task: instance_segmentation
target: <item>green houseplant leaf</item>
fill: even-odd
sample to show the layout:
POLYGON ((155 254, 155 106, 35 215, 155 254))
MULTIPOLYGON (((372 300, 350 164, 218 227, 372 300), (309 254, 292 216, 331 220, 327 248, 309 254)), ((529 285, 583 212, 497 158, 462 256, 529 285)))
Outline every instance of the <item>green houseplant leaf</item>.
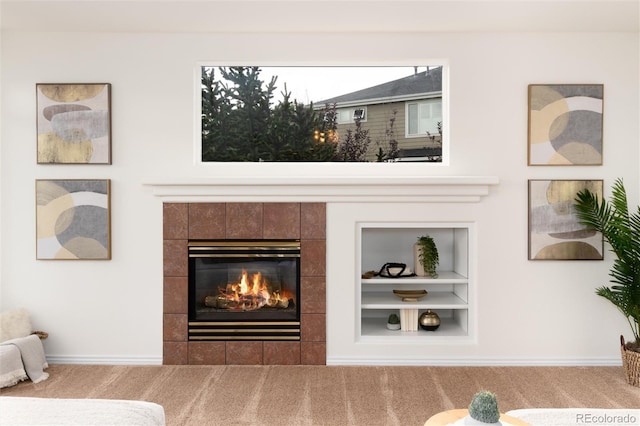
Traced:
POLYGON ((628 205, 626 193, 622 179, 617 179, 612 188, 612 196, 610 201, 601 200, 587 189, 579 192, 576 197, 576 208, 577 216, 581 223, 601 233, 616 257, 609 273, 611 285, 598 287, 595 293, 613 303, 622 313, 629 323, 636 343, 636 347, 640 347, 640 205, 630 214, 628 205))
POLYGON ((439 256, 436 244, 431 236, 427 235, 419 237, 417 242, 419 249, 419 260, 427 276, 435 278, 438 276, 436 269, 439 263, 439 256))

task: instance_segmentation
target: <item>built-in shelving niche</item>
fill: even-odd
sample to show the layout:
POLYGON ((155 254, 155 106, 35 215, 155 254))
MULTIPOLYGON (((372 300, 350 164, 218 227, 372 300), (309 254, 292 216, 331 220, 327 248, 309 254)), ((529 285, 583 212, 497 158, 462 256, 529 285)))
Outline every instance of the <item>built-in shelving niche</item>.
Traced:
POLYGON ((474 223, 388 223, 361 223, 358 227, 360 276, 367 271, 378 271, 387 262, 404 263, 415 272, 413 245, 421 235, 429 235, 434 238, 439 254, 438 277, 383 278, 379 276, 359 279, 357 303, 359 303, 360 320, 356 327, 357 340, 364 342, 434 342, 468 340, 474 328, 470 326, 474 303, 474 278, 470 273, 471 250, 474 236, 474 223), (427 331, 420 328, 416 331, 393 331, 386 328, 387 317, 392 313, 400 314, 400 309, 418 309, 418 315, 429 309, 437 313, 442 321, 437 331, 427 331), (415 302, 405 302, 393 294, 393 289, 425 289, 429 294, 415 302))

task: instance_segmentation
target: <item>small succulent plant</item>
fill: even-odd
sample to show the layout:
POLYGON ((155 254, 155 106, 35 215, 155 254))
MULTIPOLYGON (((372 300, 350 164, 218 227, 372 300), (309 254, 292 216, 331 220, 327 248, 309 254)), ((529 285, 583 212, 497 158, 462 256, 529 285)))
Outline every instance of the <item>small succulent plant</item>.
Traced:
POLYGON ((391 324, 399 324, 400 322, 400 320, 397 314, 393 313, 395 314, 390 314, 388 318, 388 323, 391 324))
POLYGON ((488 391, 480 391, 474 395, 469 406, 469 415, 474 419, 483 423, 496 423, 499 421, 500 415, 498 407, 496 395, 488 391))

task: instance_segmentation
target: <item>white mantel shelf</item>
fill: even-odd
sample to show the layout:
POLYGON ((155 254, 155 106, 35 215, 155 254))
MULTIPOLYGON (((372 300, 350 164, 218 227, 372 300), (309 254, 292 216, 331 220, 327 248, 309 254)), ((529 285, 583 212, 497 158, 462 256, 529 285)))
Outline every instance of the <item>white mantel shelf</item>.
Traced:
POLYGON ((149 179, 142 184, 151 188, 154 195, 166 202, 245 202, 249 201, 298 202, 448 202, 479 203, 483 197, 489 194, 490 186, 498 184, 498 178, 494 176, 292 176, 274 177, 254 176, 236 177, 231 178, 215 177, 149 179))

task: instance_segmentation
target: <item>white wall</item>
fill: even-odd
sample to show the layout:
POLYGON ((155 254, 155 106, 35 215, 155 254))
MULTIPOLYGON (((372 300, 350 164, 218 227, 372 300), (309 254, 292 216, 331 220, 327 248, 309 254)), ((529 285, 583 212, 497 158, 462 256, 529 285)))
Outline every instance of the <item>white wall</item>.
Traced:
MULTIPOLYGON (((527 179, 604 179, 607 192, 616 176, 624 177, 634 205, 639 200, 639 45, 637 33, 532 33, 240 34, 155 34, 7 31, 2 34, 1 254, 0 309, 24 306, 31 310, 35 326, 51 333, 44 346, 50 359, 65 362, 158 363, 162 354, 162 203, 141 184, 150 178, 206 176, 220 173, 216 167, 200 168, 193 164, 195 69, 199 62, 273 64, 372 64, 419 63, 436 57, 449 60, 451 88, 451 165, 425 169, 424 174, 499 176, 500 183, 477 208, 480 219, 478 268, 480 277, 478 343, 472 347, 448 347, 439 351, 438 358, 460 358, 469 363, 619 363, 618 335, 629 333, 627 323, 611 305, 594 295, 594 288, 606 282, 611 256, 603 262, 532 262, 527 260, 527 179), (531 83, 602 83, 605 87, 603 167, 527 167, 527 85, 531 83), (35 261, 34 180, 40 178, 108 178, 112 180, 112 261, 35 261), (112 82, 113 166, 36 165, 35 84, 48 82, 112 82)), ((257 173, 241 167, 237 173, 257 173)), ((286 174, 286 167, 279 167, 277 173, 286 174)))

